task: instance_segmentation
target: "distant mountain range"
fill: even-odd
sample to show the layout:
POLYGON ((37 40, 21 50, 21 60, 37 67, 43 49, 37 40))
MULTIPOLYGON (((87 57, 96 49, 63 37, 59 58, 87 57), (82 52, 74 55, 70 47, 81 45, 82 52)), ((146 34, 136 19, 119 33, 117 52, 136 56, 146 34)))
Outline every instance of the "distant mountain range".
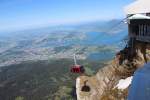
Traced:
POLYGON ((108 61, 112 59, 117 51, 121 49, 124 45, 121 44, 123 39, 127 36, 127 26, 123 23, 120 24, 120 20, 113 20, 106 22, 93 22, 77 25, 73 25, 52 27, 48 27, 39 29, 27 30, 9 33, 0 33, 0 100, 8 100, 12 99, 19 100, 17 99, 28 100, 76 100, 76 96, 75 92, 76 88, 75 89, 74 84, 75 86, 74 79, 78 76, 69 72, 70 69, 73 64, 73 54, 76 53, 77 59, 78 64, 82 64, 85 68, 86 74, 90 75, 94 74, 97 70, 105 65, 108 61))
POLYGON ((30 60, 41 60, 52 59, 67 58, 71 58, 73 53, 77 52, 75 51, 81 52, 79 59, 86 59, 89 54, 95 51, 96 52, 100 50, 103 46, 107 47, 108 49, 112 49, 112 51, 115 51, 115 48, 118 48, 118 44, 123 40, 126 35, 127 37, 127 27, 124 23, 120 23, 120 20, 110 20, 112 21, 104 22, 93 22, 77 25, 68 25, 64 26, 48 27, 39 29, 27 30, 15 32, 4 34, 1 33, 0 38, 0 59, 0 66, 3 66, 30 60), (97 45, 97 48, 90 52, 91 48, 95 48, 97 45))

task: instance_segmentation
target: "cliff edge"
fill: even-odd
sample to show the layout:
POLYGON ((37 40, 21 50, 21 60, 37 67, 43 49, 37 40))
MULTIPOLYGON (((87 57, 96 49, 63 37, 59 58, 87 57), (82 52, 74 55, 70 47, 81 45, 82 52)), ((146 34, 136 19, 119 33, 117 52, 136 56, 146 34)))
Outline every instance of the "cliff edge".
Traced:
POLYGON ((132 53, 133 55, 131 56, 131 49, 129 48, 125 48, 118 53, 116 54, 115 58, 104 67, 99 70, 94 76, 81 76, 76 79, 76 87, 77 99, 80 100, 124 100, 127 98, 128 92, 128 88, 130 85, 132 78, 133 74, 136 70, 144 65, 144 63, 150 60, 150 46, 142 43, 136 43, 136 46, 135 53, 132 53), (128 80, 130 81, 125 83, 128 83, 124 85, 124 88, 119 88, 119 86, 118 85, 124 80, 128 80))

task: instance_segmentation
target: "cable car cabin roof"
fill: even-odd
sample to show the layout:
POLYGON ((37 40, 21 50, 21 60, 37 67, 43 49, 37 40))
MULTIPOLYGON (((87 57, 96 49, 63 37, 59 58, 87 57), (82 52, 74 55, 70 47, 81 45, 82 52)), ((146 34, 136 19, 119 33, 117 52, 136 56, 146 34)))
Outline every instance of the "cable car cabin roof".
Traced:
POLYGON ((130 25, 138 25, 142 24, 146 25, 150 25, 150 19, 131 19, 130 21, 130 25))

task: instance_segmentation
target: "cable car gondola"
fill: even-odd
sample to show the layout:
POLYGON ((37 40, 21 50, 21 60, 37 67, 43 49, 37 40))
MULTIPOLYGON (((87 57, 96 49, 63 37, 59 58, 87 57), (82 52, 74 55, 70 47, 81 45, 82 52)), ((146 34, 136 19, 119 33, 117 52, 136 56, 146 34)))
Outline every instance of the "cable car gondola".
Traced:
POLYGON ((76 55, 74 53, 74 65, 72 66, 70 71, 73 73, 84 73, 85 71, 84 66, 80 65, 77 64, 76 59, 76 55))

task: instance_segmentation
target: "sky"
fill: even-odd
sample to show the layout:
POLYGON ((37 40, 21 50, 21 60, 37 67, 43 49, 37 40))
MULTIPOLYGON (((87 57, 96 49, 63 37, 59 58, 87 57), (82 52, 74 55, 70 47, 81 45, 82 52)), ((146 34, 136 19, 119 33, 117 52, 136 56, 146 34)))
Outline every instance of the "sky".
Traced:
POLYGON ((123 9, 124 6, 134 1, 135 0, 0 0, 0 31, 17 30, 32 28, 57 25, 68 24, 79 23, 84 22, 101 20, 101 21, 121 18, 125 17, 125 15, 123 9))

